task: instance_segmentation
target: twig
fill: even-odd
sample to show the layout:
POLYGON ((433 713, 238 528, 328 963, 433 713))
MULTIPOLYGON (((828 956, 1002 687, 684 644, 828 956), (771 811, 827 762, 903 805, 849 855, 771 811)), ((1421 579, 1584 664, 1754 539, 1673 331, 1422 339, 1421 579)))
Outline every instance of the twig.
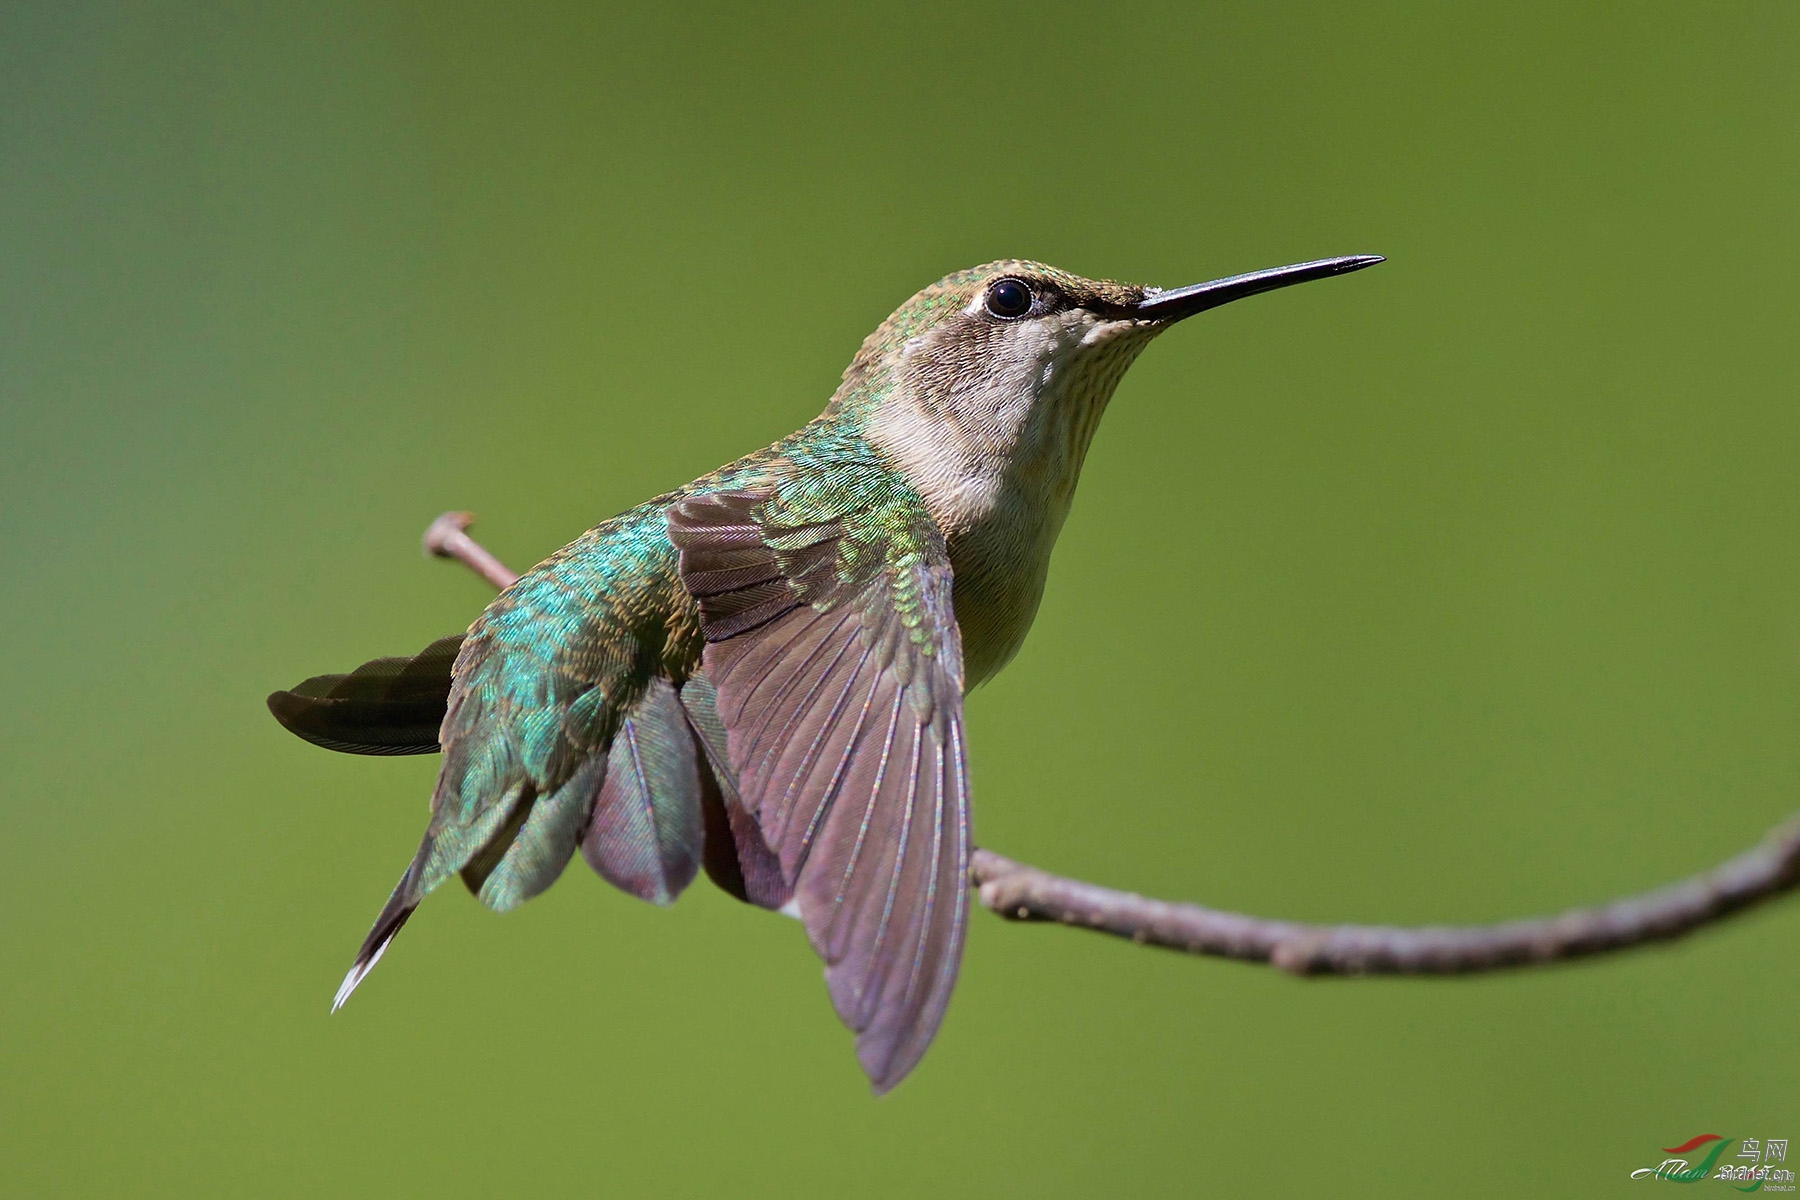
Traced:
POLYGON ((422 538, 422 547, 426 555, 454 559, 461 562, 494 587, 503 590, 516 581, 518 576, 466 533, 468 526, 473 523, 474 514, 462 511, 450 511, 442 514, 429 525, 422 538))
POLYGON ((1409 928, 1353 925, 1309 925, 1150 899, 1056 876, 986 851, 977 851, 971 872, 983 906, 1012 919, 1054 920, 1169 948, 1266 963, 1296 974, 1455 974, 1572 959, 1679 936, 1794 887, 1800 879, 1800 817, 1772 830, 1763 843, 1701 875, 1641 895, 1558 915, 1478 926, 1409 928))
MULTIPOLYGON (((1759 845, 1706 872, 1647 893, 1558 915, 1476 926, 1402 927, 1305 924, 1152 899, 1054 875, 986 850, 975 850, 969 874, 983 906, 1010 920, 1052 921, 1130 939, 1138 943, 1268 964, 1295 974, 1458 974, 1563 961, 1678 937, 1800 886, 1800 814, 1772 830, 1759 845)), ((447 511, 431 524, 422 541, 427 554, 458 560, 499 589, 510 586, 518 577, 466 533, 473 514, 447 511)))

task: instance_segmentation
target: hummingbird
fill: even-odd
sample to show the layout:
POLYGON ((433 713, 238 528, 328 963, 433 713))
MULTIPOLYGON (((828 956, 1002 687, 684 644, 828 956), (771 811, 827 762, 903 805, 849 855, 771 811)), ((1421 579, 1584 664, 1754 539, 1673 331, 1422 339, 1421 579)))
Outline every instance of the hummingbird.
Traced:
POLYGON ((577 852, 607 882, 655 904, 670 904, 701 870, 735 898, 800 919, 874 1092, 887 1092, 916 1066, 940 1026, 959 970, 968 916, 971 815, 963 698, 1016 655, 1032 623, 1089 444, 1123 373, 1154 337, 1185 318, 1261 292, 1359 270, 1384 260, 1364 254, 1318 260, 1169 289, 1083 278, 1033 261, 1005 260, 953 273, 909 298, 862 343, 821 415, 770 445, 598 524, 504 588, 463 634, 438 640, 410 658, 378 659, 347 675, 318 675, 267 700, 276 720, 304 739, 336 751, 380 755, 443 752, 423 837, 332 1001, 335 1012, 366 977, 423 898, 454 875, 490 909, 507 912, 551 886, 577 852))

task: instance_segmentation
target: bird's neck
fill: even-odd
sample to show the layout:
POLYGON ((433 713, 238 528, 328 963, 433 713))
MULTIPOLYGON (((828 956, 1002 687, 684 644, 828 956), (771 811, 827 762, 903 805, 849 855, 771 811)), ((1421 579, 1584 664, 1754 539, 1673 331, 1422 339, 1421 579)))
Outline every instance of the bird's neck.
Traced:
POLYGON ((1047 333, 1036 353, 1014 362, 909 363, 904 355, 880 376, 881 394, 863 407, 862 432, 871 447, 893 464, 918 492, 946 536, 954 540, 977 530, 1013 505, 1041 514, 1053 531, 1061 526, 1098 423, 1126 368, 1149 341, 1149 333, 1112 336, 1099 346, 1047 333))
POLYGON ((970 686, 994 674, 1019 649, 1041 598, 1051 552, 1068 513, 1085 456, 1100 419, 1125 369, 1149 340, 1145 337, 1120 337, 1103 346, 1052 346, 1026 370, 959 371, 944 379, 927 372, 896 371, 888 394, 869 412, 862 432, 869 445, 900 472, 922 499, 947 540, 955 575, 955 606, 963 637, 970 686))

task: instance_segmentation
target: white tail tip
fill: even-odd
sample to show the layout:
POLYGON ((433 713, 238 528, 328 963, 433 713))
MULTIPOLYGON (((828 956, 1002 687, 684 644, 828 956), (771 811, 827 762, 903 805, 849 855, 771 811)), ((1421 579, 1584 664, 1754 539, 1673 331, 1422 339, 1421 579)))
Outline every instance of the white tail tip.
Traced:
POLYGON ((340 1009, 364 979, 380 960, 392 939, 391 933, 389 938, 385 939, 366 960, 359 958, 344 978, 333 998, 331 1012, 334 1013, 340 1009))

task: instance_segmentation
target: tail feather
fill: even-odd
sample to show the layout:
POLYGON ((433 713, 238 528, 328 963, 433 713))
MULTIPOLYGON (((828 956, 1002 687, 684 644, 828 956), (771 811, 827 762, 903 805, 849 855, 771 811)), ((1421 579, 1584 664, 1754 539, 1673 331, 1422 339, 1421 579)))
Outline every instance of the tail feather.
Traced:
POLYGON ((285 728, 311 743, 340 752, 369 755, 406 755, 438 752, 439 731, 452 685, 452 669, 464 637, 457 635, 437 640, 414 657, 374 659, 348 674, 313 676, 290 690, 273 692, 266 701, 271 712, 285 728))
POLYGON ((413 883, 415 869, 410 865, 373 925, 357 954, 352 966, 335 993, 331 1009, 333 1013, 340 1009, 379 961, 394 938, 415 910, 419 898, 413 883))

